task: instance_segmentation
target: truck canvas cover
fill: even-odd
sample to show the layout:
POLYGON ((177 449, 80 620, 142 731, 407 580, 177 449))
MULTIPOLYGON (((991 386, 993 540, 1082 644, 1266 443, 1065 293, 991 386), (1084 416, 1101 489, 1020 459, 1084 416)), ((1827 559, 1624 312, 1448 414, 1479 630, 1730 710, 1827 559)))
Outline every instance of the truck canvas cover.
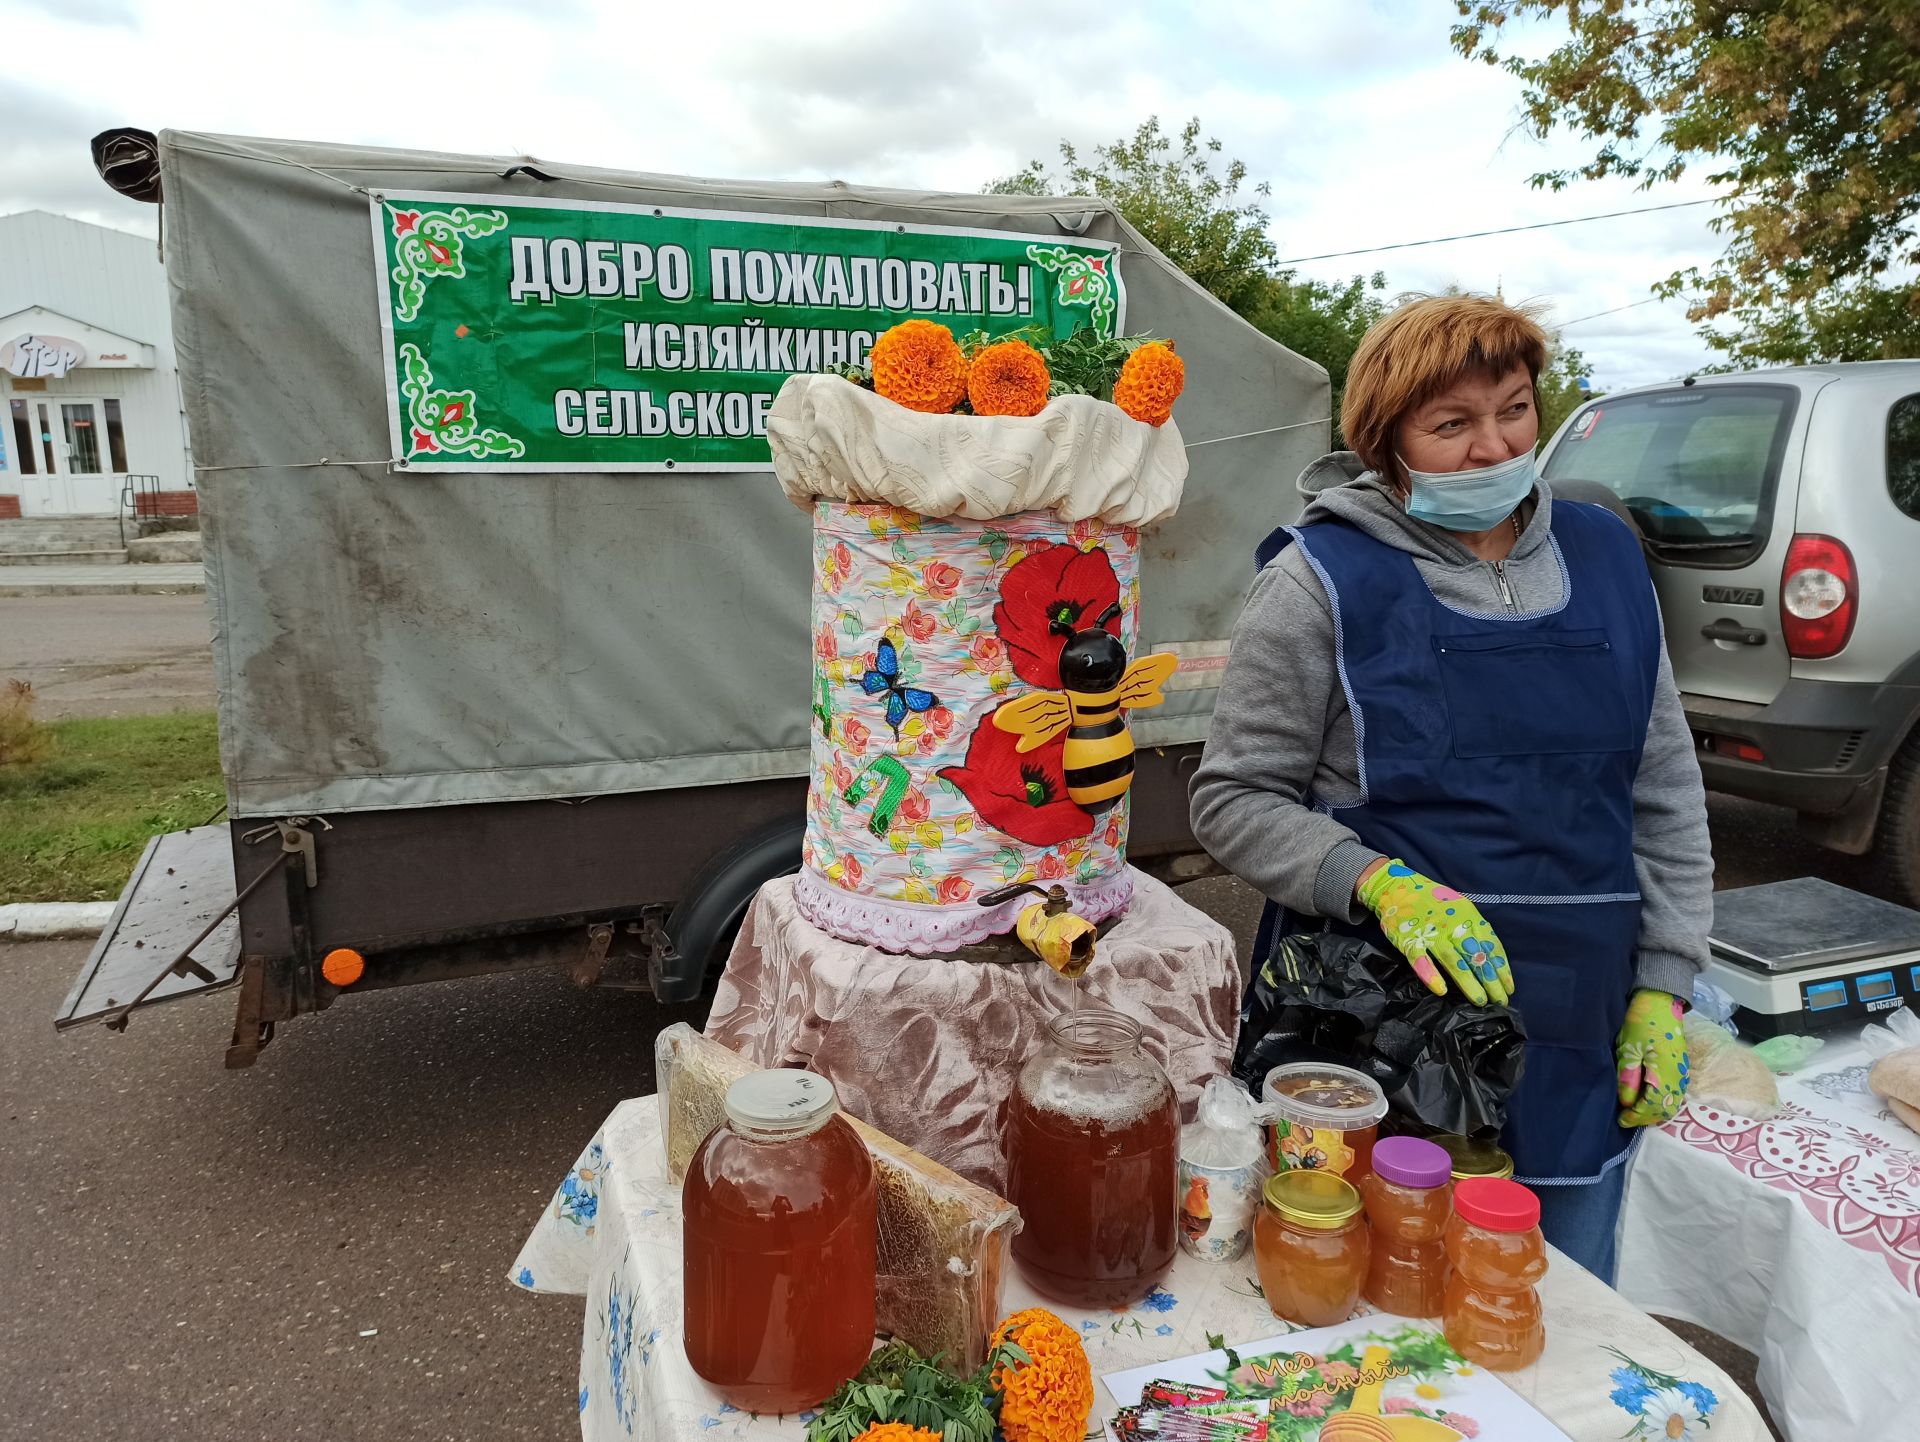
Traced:
POLYGON ((1199 289, 1102 202, 686 179, 493 158, 165 132, 162 136, 163 244, 200 495, 226 775, 236 818, 559 798, 801 775, 807 767, 809 525, 776 485, 756 428, 782 369, 819 369, 895 320, 924 313, 966 331, 1016 316, 1064 325, 1108 302, 1114 329, 1175 337, 1189 385, 1175 412, 1192 460, 1183 509, 1143 543, 1145 640, 1181 652, 1186 670, 1165 706, 1133 722, 1145 746, 1201 740, 1258 537, 1297 511, 1292 479, 1328 443, 1328 379, 1321 368, 1260 335, 1199 289), (576 376, 552 358, 557 336, 585 358, 576 376), (431 321, 438 347, 409 340, 431 321))

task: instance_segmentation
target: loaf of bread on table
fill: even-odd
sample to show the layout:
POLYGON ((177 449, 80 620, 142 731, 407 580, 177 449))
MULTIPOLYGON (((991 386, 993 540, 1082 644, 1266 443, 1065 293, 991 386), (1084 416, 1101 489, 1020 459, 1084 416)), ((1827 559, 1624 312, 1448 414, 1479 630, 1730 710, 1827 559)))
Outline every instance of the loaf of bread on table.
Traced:
MULTIPOLYGON (((842 1111, 866 1144, 873 1159, 878 1206, 877 1326, 881 1334, 907 1341, 926 1357, 941 1356, 943 1367, 959 1375, 973 1371, 984 1359, 988 1336, 1000 1318, 1002 1288, 1011 1241, 1022 1223, 1014 1206, 842 1111)), ((724 1092, 733 1081, 757 1069, 749 1060, 681 1023, 662 1030, 656 1042, 656 1073, 670 1178, 680 1181, 700 1144, 724 1119, 724 1092)))

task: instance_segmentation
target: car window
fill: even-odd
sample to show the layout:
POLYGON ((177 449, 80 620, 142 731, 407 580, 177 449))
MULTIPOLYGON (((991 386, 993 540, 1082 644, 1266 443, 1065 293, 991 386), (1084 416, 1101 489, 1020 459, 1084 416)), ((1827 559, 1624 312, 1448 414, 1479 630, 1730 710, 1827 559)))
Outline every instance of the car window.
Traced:
POLYGON ((1795 396, 1791 389, 1777 386, 1703 386, 1599 400, 1577 417, 1544 468, 1547 481, 1594 481, 1619 494, 1650 541, 1681 543, 1745 542, 1763 534, 1795 396))
POLYGON ((1920 393, 1903 398, 1895 403, 1889 413, 1887 443, 1887 475, 1889 488, 1896 505, 1909 516, 1920 519, 1920 393))

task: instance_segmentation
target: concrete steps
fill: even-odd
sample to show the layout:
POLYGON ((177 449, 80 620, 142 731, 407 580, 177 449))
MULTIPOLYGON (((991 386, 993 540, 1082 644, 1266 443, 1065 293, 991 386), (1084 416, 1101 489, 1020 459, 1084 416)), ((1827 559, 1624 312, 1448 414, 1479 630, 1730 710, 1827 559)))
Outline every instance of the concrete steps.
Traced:
MULTIPOLYGON (((0 566, 22 566, 73 565, 114 566, 127 564, 130 558, 128 549, 96 549, 44 547, 39 549, 15 551, 0 550, 0 566)), ((183 559, 169 556, 164 559, 183 559)))
POLYGON ((169 563, 198 562, 203 558, 201 538, 197 531, 173 531, 129 539, 126 549, 126 559, 133 563, 169 563))
POLYGON ((129 563, 150 564, 198 563, 202 557, 201 538, 192 517, 184 527, 148 530, 151 523, 129 522, 124 541, 119 521, 88 519, 35 519, 0 521, 0 566, 121 566, 129 563))
POLYGON ((34 519, 0 521, 0 566, 113 566, 126 564, 127 557, 119 521, 108 519, 34 519))

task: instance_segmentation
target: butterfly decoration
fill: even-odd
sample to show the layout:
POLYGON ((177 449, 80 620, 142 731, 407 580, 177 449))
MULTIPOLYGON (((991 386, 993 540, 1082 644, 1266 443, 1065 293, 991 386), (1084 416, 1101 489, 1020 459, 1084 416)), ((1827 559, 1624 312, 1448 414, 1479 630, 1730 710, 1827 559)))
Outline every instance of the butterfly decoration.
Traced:
POLYGON ((886 695, 885 718, 897 743, 900 738, 900 729, 911 713, 924 713, 939 705, 938 697, 932 692, 904 684, 900 674, 900 665, 896 647, 891 640, 884 637, 877 644, 875 668, 864 671, 860 684, 864 692, 870 696, 886 695))

